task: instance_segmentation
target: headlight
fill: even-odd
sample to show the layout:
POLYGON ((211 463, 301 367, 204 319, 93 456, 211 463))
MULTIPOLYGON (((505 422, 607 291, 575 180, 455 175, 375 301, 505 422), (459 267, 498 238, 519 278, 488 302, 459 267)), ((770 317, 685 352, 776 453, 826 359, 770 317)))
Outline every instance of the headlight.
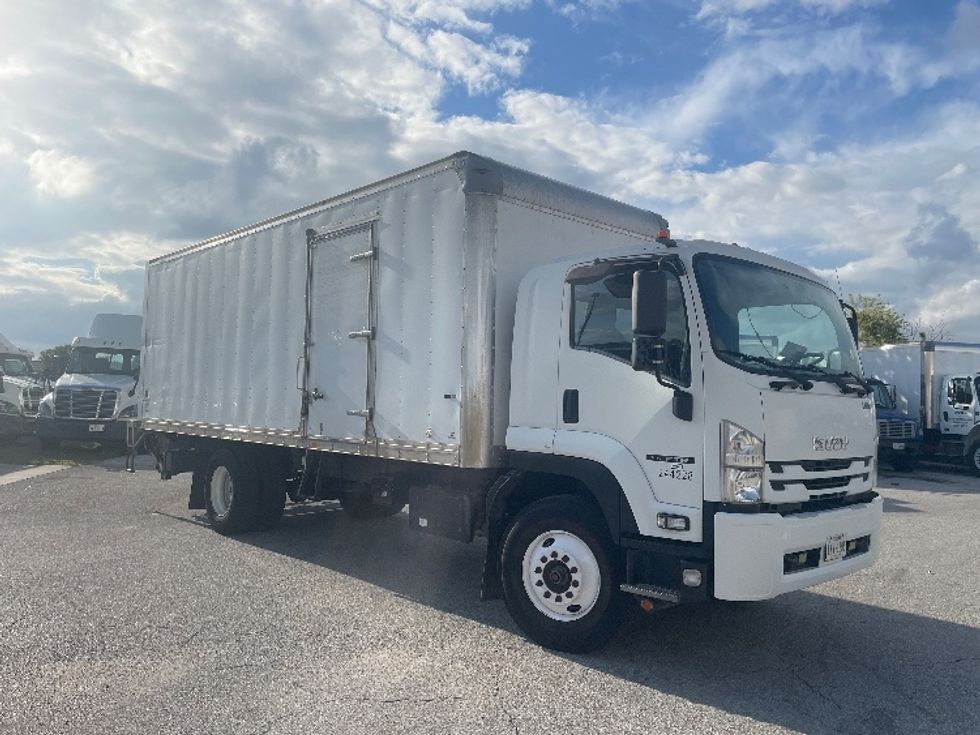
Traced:
POLYGON ((19 407, 15 404, 7 401, 0 400, 0 414, 10 414, 19 415, 20 411, 19 407))
POLYGON ((137 413, 137 406, 134 404, 124 409, 119 413, 118 417, 119 419, 132 418, 136 417, 137 413))
POLYGON ((721 445, 723 481, 723 501, 735 503, 756 503, 761 502, 764 460, 764 441, 739 425, 726 420, 721 422, 721 445))

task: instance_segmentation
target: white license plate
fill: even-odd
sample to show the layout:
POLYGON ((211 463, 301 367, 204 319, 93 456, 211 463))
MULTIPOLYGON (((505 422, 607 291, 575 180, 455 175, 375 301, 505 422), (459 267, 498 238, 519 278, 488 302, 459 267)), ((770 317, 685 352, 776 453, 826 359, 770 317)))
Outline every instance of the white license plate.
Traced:
POLYGON ((904 450, 906 446, 907 445, 903 442, 893 442, 892 447, 893 449, 898 450, 904 450))
POLYGON ((846 540, 844 534, 836 534, 827 538, 824 547, 824 562, 835 562, 843 559, 846 551, 846 540))
POLYGON ((87 427, 89 432, 105 432, 105 424, 91 424, 87 427))

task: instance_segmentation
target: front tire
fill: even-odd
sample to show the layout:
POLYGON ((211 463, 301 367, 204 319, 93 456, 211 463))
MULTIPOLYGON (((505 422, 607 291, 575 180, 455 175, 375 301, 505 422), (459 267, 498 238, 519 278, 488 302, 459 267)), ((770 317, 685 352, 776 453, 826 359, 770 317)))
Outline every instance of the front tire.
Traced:
POLYGON ((622 598, 618 591, 618 575, 607 530, 592 520, 599 514, 591 504, 576 495, 562 495, 542 499, 525 508, 515 519, 506 533, 501 555, 501 580, 504 599, 510 615, 528 638, 549 649, 578 653, 593 650, 608 642, 620 623, 622 598))
POLYGON ((972 469, 975 474, 980 475, 980 442, 976 442, 967 452, 966 458, 968 466, 972 469))

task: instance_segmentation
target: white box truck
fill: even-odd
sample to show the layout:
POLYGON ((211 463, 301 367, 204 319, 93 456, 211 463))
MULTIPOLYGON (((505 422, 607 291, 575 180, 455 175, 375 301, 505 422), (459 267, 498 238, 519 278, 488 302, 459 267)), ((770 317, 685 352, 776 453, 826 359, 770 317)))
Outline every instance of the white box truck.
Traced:
POLYGON ((138 404, 135 388, 140 369, 140 350, 142 342, 142 317, 138 315, 104 313, 95 315, 87 337, 76 337, 73 341, 66 370, 40 404, 36 432, 43 447, 57 447, 63 440, 92 441, 103 443, 125 444, 127 439, 127 422, 137 418, 138 404))
POLYGON ((8 439, 33 434, 40 402, 47 390, 47 381, 35 372, 32 362, 33 354, 28 350, 18 348, 0 333, 0 438, 8 439))
POLYGON ((646 607, 707 599, 762 600, 867 568, 878 554, 882 501, 875 492, 875 411, 862 380, 852 328, 833 292, 812 273, 791 263, 734 245, 673 241, 663 217, 466 152, 152 260, 147 266, 144 353, 140 390, 146 440, 163 478, 192 472, 189 508, 205 509, 211 525, 222 534, 266 528, 280 520, 285 499, 336 499, 353 519, 398 513, 408 503, 411 528, 466 541, 486 537, 483 598, 502 597, 516 622, 531 639, 551 648, 583 651, 600 644, 613 632, 621 605, 633 595, 646 607))
POLYGON ((957 342, 922 341, 918 342, 861 349, 861 359, 866 374, 894 387, 896 406, 910 416, 920 418, 924 436, 923 454, 964 462, 980 475, 980 344, 957 342))

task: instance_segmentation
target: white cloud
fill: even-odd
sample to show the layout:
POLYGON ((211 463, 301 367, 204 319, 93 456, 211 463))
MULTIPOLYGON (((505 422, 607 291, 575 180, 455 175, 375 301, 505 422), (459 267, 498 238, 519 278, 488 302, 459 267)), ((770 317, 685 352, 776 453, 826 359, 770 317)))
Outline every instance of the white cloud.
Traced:
POLYGON ((68 199, 86 194, 93 188, 95 181, 94 165, 83 158, 56 150, 35 150, 26 160, 36 189, 43 194, 68 199))
MULTIPOLYGON (((706 19, 716 17, 727 17, 744 15, 754 13, 772 8, 784 7, 789 3, 778 0, 703 0, 696 15, 697 19, 706 19)), ((823 14, 832 15, 838 15, 854 9, 875 7, 885 4, 890 0, 796 0, 803 8, 823 14)))
MULTIPOLYGON (((82 0, 50 18, 24 4, 0 9, 0 48, 31 74, 0 76, 0 247, 0 311, 24 329, 50 335, 70 327, 83 305, 138 310, 142 262, 153 255, 466 148, 664 212, 677 233, 739 241, 826 269, 837 265, 846 291, 881 292, 911 314, 952 314, 960 338, 980 337, 959 299, 975 298, 976 266, 960 263, 943 271, 944 258, 963 258, 980 238, 980 147, 980 109, 975 103, 939 104, 861 142, 842 146, 826 138, 818 116, 824 103, 839 104, 833 86, 857 79, 875 98, 853 100, 850 113, 973 70, 978 5, 962 2, 939 55, 910 44, 885 43, 871 26, 851 24, 801 36, 777 30, 706 50, 702 71, 650 103, 608 95, 573 97, 527 88, 522 79, 535 43, 496 32, 496 16, 528 6, 530 0, 328 0, 284 6, 218 0, 189 14, 171 0, 119 5, 82 0), (736 167, 711 159, 711 131, 735 120, 770 144, 771 155, 736 167), (438 105, 453 84, 475 94, 500 91, 497 116, 445 116, 438 105), (773 114, 773 100, 799 102, 804 82, 827 82, 796 108, 788 103, 773 114), (949 246, 942 258, 919 255, 949 246), (934 281, 923 287, 924 269, 934 281), (58 89, 56 102, 44 90, 58 89)), ((703 2, 704 19, 723 18, 745 33, 769 0, 703 2)), ((551 3, 574 20, 615 9, 617 2, 551 3)), ((868 3, 830 2, 807 13, 839 13, 868 3)), ((19 341, 45 346, 67 336, 19 341)))

